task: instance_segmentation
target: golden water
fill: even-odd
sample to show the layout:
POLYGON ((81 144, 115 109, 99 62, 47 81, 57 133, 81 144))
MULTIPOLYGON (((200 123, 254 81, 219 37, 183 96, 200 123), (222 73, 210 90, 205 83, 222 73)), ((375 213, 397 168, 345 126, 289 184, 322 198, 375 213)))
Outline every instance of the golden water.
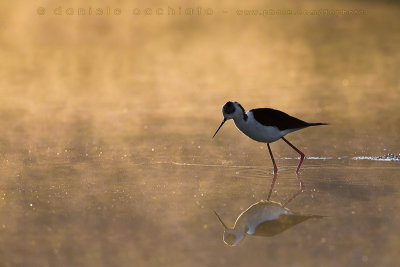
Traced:
MULTIPOLYGON (((284 4, 260 1, 215 3, 206 1, 200 7, 213 9, 213 16, 131 15, 132 8, 181 8, 198 7, 196 2, 161 1, 151 4, 127 1, 96 1, 6 2, 0 3, 0 128, 0 266, 266 266, 395 266, 399 260, 398 251, 400 247, 399 163, 351 159, 356 156, 379 156, 400 152, 400 82, 399 78, 400 8, 396 2, 360 1, 341 2, 291 1, 284 4), (286 137, 308 156, 320 158, 305 160, 301 174, 307 189, 287 206, 298 213, 328 216, 321 219, 310 219, 274 237, 249 236, 237 247, 227 247, 222 240, 223 229, 213 211, 217 211, 229 226, 250 205, 267 197, 272 177, 272 166, 265 145, 248 139, 229 122, 212 141, 212 136, 222 119, 221 107, 228 100, 238 100, 246 110, 259 106, 276 108, 310 122, 329 122, 330 126, 316 127, 290 134, 286 137), (302 15, 248 16, 235 14, 241 9, 360 9, 368 11, 366 15, 330 16, 302 15), (121 8, 122 15, 66 15, 66 8, 109 7, 121 8), (53 10, 61 6, 63 14, 55 15, 53 10), (38 15, 39 6, 45 8, 45 15, 38 15)), ((294 171, 298 163, 297 154, 281 140, 271 145, 280 170, 271 200, 285 202, 298 190, 298 184, 294 171)))

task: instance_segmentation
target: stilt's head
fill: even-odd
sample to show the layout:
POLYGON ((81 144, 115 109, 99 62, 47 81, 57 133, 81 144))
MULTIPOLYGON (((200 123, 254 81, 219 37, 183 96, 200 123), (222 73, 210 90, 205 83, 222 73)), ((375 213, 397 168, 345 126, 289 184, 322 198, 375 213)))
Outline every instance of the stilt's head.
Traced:
POLYGON ((248 117, 247 116, 243 107, 237 102, 233 101, 229 101, 223 106, 222 111, 224 118, 221 124, 215 133, 213 137, 215 137, 215 136, 225 122, 230 119, 238 118, 242 118, 246 119, 248 117))
POLYGON ((228 228, 217 213, 214 210, 214 212, 223 226, 224 228, 223 239, 224 243, 230 246, 237 246, 243 239, 245 235, 246 229, 238 229, 228 228))
POLYGON ((222 111, 223 115, 226 120, 232 119, 236 117, 243 117, 245 113, 245 111, 243 107, 237 102, 233 101, 229 101, 223 106, 222 111))

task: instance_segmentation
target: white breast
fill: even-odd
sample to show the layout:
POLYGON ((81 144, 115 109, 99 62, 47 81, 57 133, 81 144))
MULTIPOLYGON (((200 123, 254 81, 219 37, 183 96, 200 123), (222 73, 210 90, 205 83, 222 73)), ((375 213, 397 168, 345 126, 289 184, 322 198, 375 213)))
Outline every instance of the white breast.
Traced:
POLYGON ((273 126, 265 126, 257 122, 254 118, 252 112, 246 113, 248 117, 246 121, 243 119, 234 119, 235 124, 237 128, 249 137, 254 140, 259 142, 270 143, 278 140, 285 135, 290 132, 290 130, 280 131, 277 127, 273 126))

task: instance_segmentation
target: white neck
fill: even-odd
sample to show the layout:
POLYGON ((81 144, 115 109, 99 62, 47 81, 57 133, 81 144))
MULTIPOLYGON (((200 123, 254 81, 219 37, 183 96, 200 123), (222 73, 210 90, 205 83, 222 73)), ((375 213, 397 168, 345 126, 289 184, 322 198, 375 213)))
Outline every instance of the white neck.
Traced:
POLYGON ((237 128, 243 132, 244 132, 246 126, 245 126, 249 120, 249 116, 248 118, 247 114, 242 114, 239 116, 237 116, 233 118, 235 124, 237 128), (244 116, 245 115, 247 119, 245 121, 244 116))

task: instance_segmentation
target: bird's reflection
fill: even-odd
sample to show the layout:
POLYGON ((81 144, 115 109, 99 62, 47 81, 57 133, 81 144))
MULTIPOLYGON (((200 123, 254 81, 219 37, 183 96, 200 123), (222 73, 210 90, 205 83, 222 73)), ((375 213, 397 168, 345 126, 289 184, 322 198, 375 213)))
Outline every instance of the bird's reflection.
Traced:
POLYGON ((321 218, 324 216, 312 215, 302 215, 286 208, 286 205, 303 192, 304 185, 299 176, 298 178, 300 182, 300 189, 290 198, 283 204, 269 200, 277 177, 275 174, 274 176, 268 196, 267 200, 262 200, 251 205, 249 208, 239 215, 233 228, 229 228, 223 221, 219 215, 214 211, 224 228, 223 239, 226 244, 232 246, 236 246, 243 240, 246 235, 263 236, 270 237, 279 234, 288 229, 302 222, 311 218, 321 218))
MULTIPOLYGON (((304 182, 303 181, 300 176, 300 174, 296 173, 296 177, 299 182, 299 188, 297 192, 285 202, 282 206, 285 207, 293 200, 299 195, 304 192, 305 186, 304 182)), ((267 199, 267 201, 269 201, 278 176, 276 172, 274 172, 274 174, 270 188, 267 199)))

